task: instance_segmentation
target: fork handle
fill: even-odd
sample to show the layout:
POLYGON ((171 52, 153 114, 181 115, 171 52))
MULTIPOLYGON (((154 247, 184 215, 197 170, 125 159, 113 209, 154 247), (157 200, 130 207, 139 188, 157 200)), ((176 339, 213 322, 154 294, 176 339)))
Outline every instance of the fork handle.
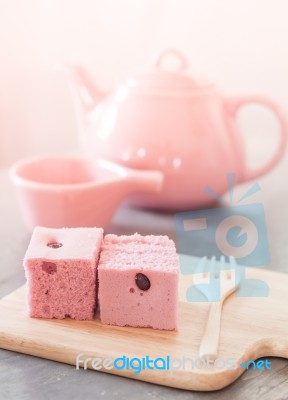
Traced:
POLYGON ((209 312, 205 328, 204 334, 201 341, 200 346, 199 354, 200 358, 208 359, 213 361, 217 358, 220 334, 221 321, 222 301, 216 302, 210 304, 209 312))

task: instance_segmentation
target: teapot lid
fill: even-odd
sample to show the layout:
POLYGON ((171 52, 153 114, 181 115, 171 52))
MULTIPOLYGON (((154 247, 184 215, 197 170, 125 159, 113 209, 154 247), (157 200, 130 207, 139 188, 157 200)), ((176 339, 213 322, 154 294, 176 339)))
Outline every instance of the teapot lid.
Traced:
POLYGON ((187 74, 188 65, 187 61, 183 54, 176 50, 170 49, 159 54, 153 61, 153 63, 150 62, 149 67, 141 70, 126 80, 126 84, 129 89, 134 89, 157 94, 185 94, 197 91, 200 92, 212 86, 209 82, 198 79, 193 79, 187 74), (165 67, 164 63, 165 59, 171 61, 171 56, 175 56, 178 66, 173 69, 165 67))

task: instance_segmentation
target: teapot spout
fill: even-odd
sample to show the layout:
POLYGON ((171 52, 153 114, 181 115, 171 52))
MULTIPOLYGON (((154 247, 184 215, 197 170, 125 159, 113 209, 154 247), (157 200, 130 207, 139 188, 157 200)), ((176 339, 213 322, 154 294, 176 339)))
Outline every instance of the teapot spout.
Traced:
POLYGON ((79 125, 82 126, 90 112, 102 101, 105 96, 105 94, 93 85, 88 78, 87 75, 80 66, 61 65, 57 68, 63 71, 67 79, 71 94, 77 114, 77 117, 79 125))

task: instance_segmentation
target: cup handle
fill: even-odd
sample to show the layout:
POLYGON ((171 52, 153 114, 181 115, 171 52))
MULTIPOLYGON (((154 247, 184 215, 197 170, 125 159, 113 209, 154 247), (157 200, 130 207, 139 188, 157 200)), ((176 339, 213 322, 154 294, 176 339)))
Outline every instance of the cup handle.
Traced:
POLYGON ((263 166, 259 168, 255 169, 250 169, 246 166, 243 176, 243 181, 252 180, 261 176, 271 170, 280 160, 283 156, 285 152, 287 141, 288 128, 287 121, 284 115, 279 106, 269 99, 261 96, 247 96, 243 97, 240 97, 228 99, 228 106, 230 111, 235 118, 237 113, 241 107, 246 105, 250 103, 257 103, 269 108, 272 110, 278 119, 280 124, 280 138, 278 146, 276 152, 272 158, 263 166))

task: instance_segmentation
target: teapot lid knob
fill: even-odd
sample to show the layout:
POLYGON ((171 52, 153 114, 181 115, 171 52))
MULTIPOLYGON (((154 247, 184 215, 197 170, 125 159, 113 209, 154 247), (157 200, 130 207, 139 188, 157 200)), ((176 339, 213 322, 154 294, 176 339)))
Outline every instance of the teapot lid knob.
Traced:
POLYGON ((156 68, 163 68, 165 65, 165 60, 168 64, 169 58, 171 62, 171 59, 175 58, 177 63, 178 61, 177 69, 181 71, 183 71, 187 69, 188 65, 186 57, 179 51, 175 49, 167 49, 159 54, 155 57, 154 58, 154 64, 156 68))
POLYGON ((136 90, 151 94, 166 95, 173 95, 190 94, 195 92, 199 93, 203 90, 207 90, 211 85, 198 79, 192 79, 188 73, 188 62, 185 56, 179 51, 175 49, 167 49, 151 59, 146 66, 137 73, 127 79, 126 84, 130 90, 136 90))

